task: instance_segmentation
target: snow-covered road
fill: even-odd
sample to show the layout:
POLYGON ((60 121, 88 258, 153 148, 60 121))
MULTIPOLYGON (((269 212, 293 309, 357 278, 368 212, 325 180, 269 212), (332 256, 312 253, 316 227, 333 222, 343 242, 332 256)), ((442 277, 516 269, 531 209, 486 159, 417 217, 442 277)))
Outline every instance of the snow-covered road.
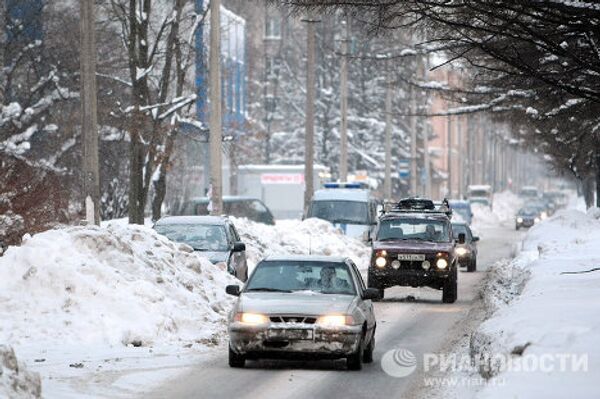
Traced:
POLYGON ((423 389, 423 376, 418 370, 407 378, 393 378, 381 370, 380 360, 387 351, 400 348, 408 349, 418 357, 425 353, 441 351, 463 336, 469 325, 469 313, 479 302, 479 286, 487 268, 498 260, 512 256, 516 245, 522 238, 522 233, 516 233, 511 223, 502 226, 482 228, 480 232, 483 238, 480 247, 479 272, 473 274, 461 272, 459 278, 459 300, 453 305, 442 305, 440 291, 425 289, 397 288, 386 290, 386 300, 376 304, 376 315, 378 319, 377 344, 374 363, 365 365, 361 372, 346 372, 343 362, 291 362, 271 361, 249 362, 245 369, 232 369, 228 367, 226 346, 219 347, 209 356, 165 383, 140 397, 171 398, 254 398, 258 397, 291 398, 330 397, 361 398, 373 396, 382 397, 412 397, 426 393, 423 389))

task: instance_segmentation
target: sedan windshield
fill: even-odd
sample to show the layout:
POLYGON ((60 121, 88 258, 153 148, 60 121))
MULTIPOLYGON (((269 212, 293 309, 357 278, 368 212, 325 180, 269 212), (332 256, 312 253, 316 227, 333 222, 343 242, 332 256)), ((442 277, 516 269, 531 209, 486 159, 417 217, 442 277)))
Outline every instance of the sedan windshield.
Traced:
POLYGON ((450 239, 449 234, 448 223, 439 220, 417 219, 393 219, 381 221, 377 235, 377 241, 394 240, 421 240, 437 242, 448 242, 450 239))
POLYGON ((348 266, 343 263, 300 261, 264 261, 257 265, 256 269, 245 287, 245 292, 280 292, 311 291, 326 294, 337 294, 356 295, 354 284, 348 266))
POLYGON ((458 239, 459 234, 465 234, 465 237, 468 242, 471 238, 470 232, 466 225, 460 224, 452 224, 453 237, 454 239, 458 239))
POLYGON ((187 244, 198 251, 208 251, 223 252, 229 250, 226 234, 224 226, 216 225, 186 224, 157 224, 154 229, 159 233, 173 241, 187 244))
POLYGON ((334 223, 359 224, 369 224, 368 204, 365 202, 347 201, 333 200, 330 201, 322 200, 313 202, 308 216, 325 220, 334 223))

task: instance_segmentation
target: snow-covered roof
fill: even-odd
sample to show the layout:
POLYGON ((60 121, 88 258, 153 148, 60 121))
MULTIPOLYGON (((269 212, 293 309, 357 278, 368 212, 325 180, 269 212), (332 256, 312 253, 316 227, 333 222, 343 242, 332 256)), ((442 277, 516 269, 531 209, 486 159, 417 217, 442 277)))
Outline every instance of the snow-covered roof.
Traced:
POLYGON ((370 196, 370 191, 362 189, 347 189, 326 189, 318 190, 314 193, 313 200, 317 201, 330 200, 355 201, 358 202, 365 202, 369 200, 370 196))
POLYGON ((346 257, 334 256, 312 255, 272 255, 265 258, 264 261, 295 261, 318 262, 341 263, 345 262, 346 257))
MULTIPOLYGON (((276 171, 304 171, 305 166, 302 164, 293 164, 289 165, 281 164, 267 164, 263 165, 253 164, 248 165, 242 165, 238 167, 239 170, 258 171, 267 171, 271 172, 276 171)), ((314 166, 314 170, 323 171, 328 171, 328 168, 322 165, 316 164, 314 166)))

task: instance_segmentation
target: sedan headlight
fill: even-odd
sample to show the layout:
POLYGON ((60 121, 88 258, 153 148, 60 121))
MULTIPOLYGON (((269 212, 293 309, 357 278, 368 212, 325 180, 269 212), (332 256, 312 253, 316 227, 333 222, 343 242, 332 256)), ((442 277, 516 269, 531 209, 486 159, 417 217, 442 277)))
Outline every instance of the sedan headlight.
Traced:
POLYGON ((470 252, 467 248, 463 247, 460 247, 456 249, 456 254, 459 256, 463 256, 469 253, 470 252))
POLYGON ((319 317, 316 322, 317 325, 328 327, 339 327, 349 325, 353 325, 354 321, 353 317, 349 315, 325 315, 319 317))
POLYGON ((235 321, 241 322, 242 324, 251 325, 259 325, 268 324, 269 320, 267 316, 261 314, 253 313, 237 313, 235 317, 235 321))
POLYGON ((436 262, 436 264, 437 268, 442 269, 446 269, 448 266, 448 261, 444 258, 439 258, 436 262))
POLYGON ((517 220, 518 223, 523 223, 523 218, 522 217, 518 217, 517 220))
POLYGON ((535 223, 539 223, 541 221, 539 217, 536 217, 534 220, 535 223))

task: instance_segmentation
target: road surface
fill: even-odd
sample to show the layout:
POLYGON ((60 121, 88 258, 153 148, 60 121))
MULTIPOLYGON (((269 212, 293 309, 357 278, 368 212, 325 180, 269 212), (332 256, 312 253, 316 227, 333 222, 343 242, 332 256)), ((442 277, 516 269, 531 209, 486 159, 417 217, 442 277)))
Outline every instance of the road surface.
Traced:
POLYGON ((297 362, 264 360, 256 362, 248 361, 245 369, 233 369, 228 366, 226 349, 159 387, 152 392, 143 394, 144 398, 353 398, 377 397, 386 398, 413 397, 412 392, 422 391, 423 376, 419 370, 404 378, 391 377, 382 370, 380 360, 387 351, 399 348, 409 349, 419 360, 423 353, 441 353, 454 338, 467 332, 470 310, 478 305, 478 287, 488 268, 498 260, 511 257, 523 233, 518 233, 506 225, 481 231, 482 239, 479 246, 478 273, 459 272, 459 301, 450 305, 441 303, 441 291, 398 287, 386 290, 386 300, 374 304, 377 320, 375 360, 372 364, 365 364, 362 371, 346 371, 344 361, 297 362))

